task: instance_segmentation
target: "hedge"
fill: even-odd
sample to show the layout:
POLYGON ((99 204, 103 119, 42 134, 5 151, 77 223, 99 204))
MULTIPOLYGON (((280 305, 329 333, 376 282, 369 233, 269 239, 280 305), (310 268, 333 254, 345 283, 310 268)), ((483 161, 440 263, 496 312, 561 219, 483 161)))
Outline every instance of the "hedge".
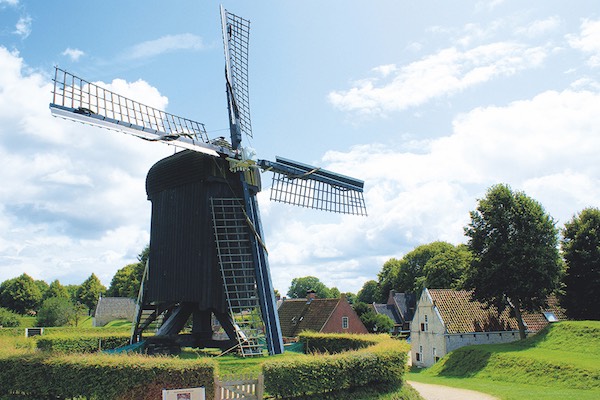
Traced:
POLYGON ((295 397, 329 393, 337 391, 379 384, 401 385, 406 367, 407 353, 410 347, 405 343, 385 335, 370 335, 366 336, 358 335, 328 335, 310 334, 301 336, 300 340, 305 342, 309 347, 334 349, 337 354, 326 354, 318 353, 305 357, 288 360, 278 360, 266 361, 263 365, 265 391, 278 398, 295 397), (352 350, 343 353, 340 343, 363 347, 359 350, 352 350))
POLYGON ((161 398, 161 389, 168 389, 205 386, 207 398, 214 396, 213 382, 216 371, 216 363, 211 359, 193 360, 184 360, 166 357, 151 357, 139 355, 107 355, 103 354, 87 355, 82 354, 70 355, 59 355, 47 353, 23 353, 0 359, 0 395, 25 395, 34 398, 52 397, 57 398, 69 398, 82 396, 88 399, 123 400, 145 400, 161 398))
POLYGON ((130 335, 126 333, 107 334, 103 332, 99 332, 96 334, 89 334, 76 336, 67 334, 54 334, 46 336, 42 336, 37 339, 37 348, 46 351, 53 351, 65 353, 91 353, 100 350, 114 349, 129 344, 130 335))

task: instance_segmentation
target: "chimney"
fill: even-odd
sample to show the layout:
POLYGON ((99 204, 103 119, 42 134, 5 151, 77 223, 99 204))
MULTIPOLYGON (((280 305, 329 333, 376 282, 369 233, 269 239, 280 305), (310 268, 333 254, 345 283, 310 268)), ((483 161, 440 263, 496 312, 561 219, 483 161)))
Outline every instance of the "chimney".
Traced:
POLYGON ((315 290, 311 289, 309 290, 307 290, 307 303, 311 303, 316 297, 316 293, 315 290))

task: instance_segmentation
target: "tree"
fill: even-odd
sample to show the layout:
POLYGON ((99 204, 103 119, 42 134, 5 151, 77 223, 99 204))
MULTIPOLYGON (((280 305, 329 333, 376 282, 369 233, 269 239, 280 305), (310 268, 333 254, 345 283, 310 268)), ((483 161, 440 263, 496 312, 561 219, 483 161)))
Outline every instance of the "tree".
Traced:
POLYGON ((96 275, 92 273, 79 287, 76 294, 77 301, 87 306, 90 312, 96 307, 100 295, 106 293, 106 287, 102 285, 99 279, 96 275))
POLYGON ((394 321, 386 315, 380 314, 370 311, 360 316, 361 320, 369 332, 374 333, 385 333, 389 332, 393 329, 394 325, 394 321))
POLYGON ((290 298, 305 298, 308 290, 315 290, 317 298, 334 298, 332 295, 331 290, 317 278, 313 276, 305 276, 307 277, 294 278, 286 295, 290 298))
POLYGON ((61 284, 59 280, 55 280, 50 283, 48 288, 44 294, 42 298, 45 300, 53 297, 66 299, 71 300, 71 296, 65 287, 61 284))
POLYGON ((140 267, 140 263, 127 265, 116 272, 111 281, 111 283, 107 291, 107 296, 118 297, 125 297, 136 298, 138 295, 141 280, 143 272, 140 267))
POLYGON ((473 297, 501 310, 508 306, 512 308, 518 323, 521 339, 525 338, 525 326, 520 311, 534 311, 544 304, 549 294, 557 288, 561 274, 561 265, 557 248, 558 238, 554 220, 547 214, 539 203, 527 196, 522 192, 514 192, 506 185, 499 184, 490 188, 485 198, 479 200, 477 209, 470 212, 471 222, 465 229, 465 233, 468 238, 468 246, 474 257, 466 272, 466 286, 473 289, 473 297))
POLYGON ((3 282, 0 286, 0 305, 20 314, 24 314, 30 311, 35 311, 39 307, 42 297, 40 289, 33 279, 28 274, 23 274, 18 277, 3 282))
POLYGON ((600 279, 600 210, 596 208, 586 208, 566 223, 562 232, 561 248, 566 267, 566 273, 563 280, 564 286, 564 295, 561 300, 561 304, 565 307, 568 317, 575 319, 585 319, 600 320, 600 279))
POLYGON ((357 301, 370 304, 376 302, 378 291, 378 285, 377 281, 373 280, 368 280, 370 281, 365 282, 362 287, 357 294, 357 301))
POLYGON ((7 328, 10 327, 18 327, 20 323, 20 320, 19 315, 6 308, 0 307, 0 328, 3 327, 7 328))
POLYGON ((110 285, 107 291, 107 296, 118 297, 124 297, 137 298, 143 274, 149 255, 149 246, 146 246, 142 252, 137 256, 138 262, 134 264, 130 264, 118 270, 113 277, 110 285))
POLYGON ((66 326, 74 323, 76 313, 75 306, 68 298, 51 297, 44 300, 37 315, 37 320, 36 322, 38 326, 49 327, 66 326))
POLYGON ((378 302, 386 302, 391 289, 401 292, 420 294, 424 287, 453 288, 461 286, 463 272, 470 260, 468 249, 463 246, 456 247, 448 242, 437 241, 427 244, 418 246, 399 260, 392 258, 385 263, 379 275, 379 287, 378 302))

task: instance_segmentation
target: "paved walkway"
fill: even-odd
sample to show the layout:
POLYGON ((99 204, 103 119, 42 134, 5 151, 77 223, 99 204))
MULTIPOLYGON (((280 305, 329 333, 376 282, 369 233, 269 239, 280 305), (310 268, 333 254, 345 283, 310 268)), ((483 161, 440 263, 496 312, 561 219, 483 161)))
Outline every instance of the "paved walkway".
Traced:
POLYGON ((411 381, 407 381, 414 389, 418 391, 421 396, 427 400, 499 400, 497 398, 487 394, 471 390, 454 388, 446 386, 422 383, 411 381))

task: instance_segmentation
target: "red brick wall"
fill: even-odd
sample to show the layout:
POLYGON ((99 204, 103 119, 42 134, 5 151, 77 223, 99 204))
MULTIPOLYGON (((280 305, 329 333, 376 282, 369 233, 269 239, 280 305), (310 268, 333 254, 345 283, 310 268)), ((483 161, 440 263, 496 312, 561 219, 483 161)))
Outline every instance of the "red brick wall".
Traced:
POLYGON ((342 297, 329 319, 324 326, 321 332, 326 333, 353 333, 366 334, 368 332, 364 325, 360 320, 358 316, 344 297, 342 297), (348 329, 342 329, 342 319, 344 316, 348 317, 348 329))

